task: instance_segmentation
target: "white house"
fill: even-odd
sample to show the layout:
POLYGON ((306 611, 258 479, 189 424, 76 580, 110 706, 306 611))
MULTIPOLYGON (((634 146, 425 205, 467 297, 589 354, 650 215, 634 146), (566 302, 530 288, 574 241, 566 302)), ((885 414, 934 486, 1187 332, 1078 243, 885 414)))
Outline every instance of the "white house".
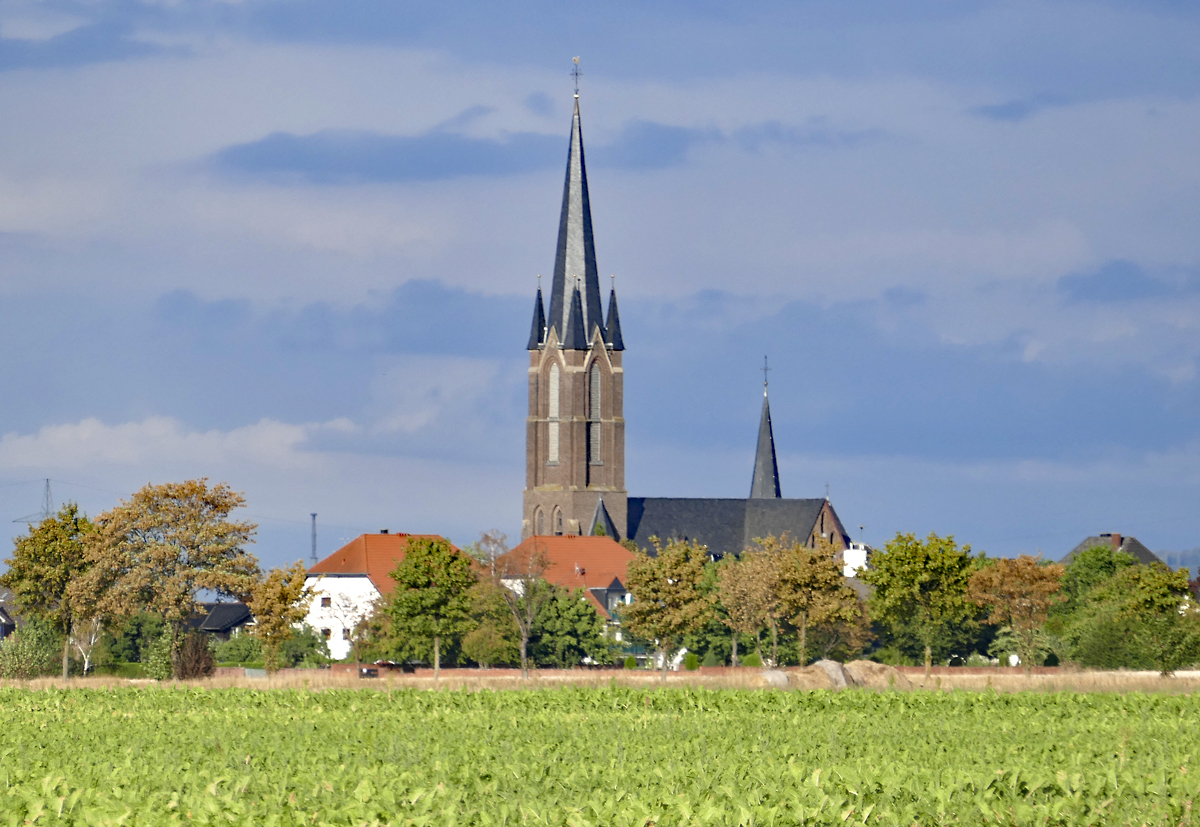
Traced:
POLYGON ((393 534, 386 531, 376 534, 363 534, 309 569, 306 584, 314 590, 314 596, 304 622, 324 636, 331 656, 339 661, 350 656, 352 631, 359 621, 370 615, 377 600, 390 595, 396 584, 389 575, 404 558, 410 540, 415 538, 444 539, 436 535, 393 534))

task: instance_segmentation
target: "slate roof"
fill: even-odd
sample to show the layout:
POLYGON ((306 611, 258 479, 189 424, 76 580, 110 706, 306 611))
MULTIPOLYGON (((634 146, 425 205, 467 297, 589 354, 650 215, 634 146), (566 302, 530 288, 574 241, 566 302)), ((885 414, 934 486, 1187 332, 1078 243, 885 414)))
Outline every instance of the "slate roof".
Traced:
POLYGON ((607 318, 605 328, 605 342, 613 351, 624 351, 624 346, 620 323, 617 299, 614 286, 610 293, 607 318))
POLYGON ((543 343, 546 331, 546 325, 542 292, 539 284, 537 291, 529 340, 527 350, 538 350, 540 345, 543 343))
POLYGON ((781 493, 778 469, 768 400, 765 387, 764 396, 750 498, 781 498, 781 493))
POLYGON ((600 325, 604 332, 584 152, 578 95, 575 97, 558 237, 547 324, 557 330, 560 342, 565 342, 568 336, 566 329, 576 277, 581 278, 583 287, 581 324, 584 341, 590 341, 593 328, 600 325))
POLYGON ((671 538, 683 539, 704 544, 714 556, 740 553, 757 538, 786 533, 804 542, 811 534, 825 502, 823 498, 805 499, 647 498, 629 497, 628 502, 628 536, 643 548, 650 548, 650 536, 656 536, 665 541, 671 538))
POLYGON ((1150 565, 1156 563, 1165 565, 1165 562, 1134 537, 1124 537, 1118 534, 1106 533, 1089 537, 1079 544, 1059 562, 1065 564, 1072 562, 1077 555, 1086 550, 1097 546, 1116 547, 1121 551, 1130 554, 1142 565, 1150 565))
POLYGON ((583 313, 579 289, 573 290, 565 331, 563 335, 562 344, 563 349, 572 350, 587 350, 589 342, 584 332, 583 313))
POLYGON ((228 603, 217 603, 201 604, 210 610, 199 626, 200 631, 222 634, 230 632, 234 629, 253 622, 253 617, 247 605, 240 602, 230 602, 228 603))
POLYGON ((389 575, 404 558, 409 540, 414 538, 443 539, 440 535, 415 535, 403 533, 362 534, 307 570, 309 576, 321 575, 336 576, 366 575, 382 596, 389 596, 397 584, 389 575))
POLYGON ((605 505, 602 495, 598 497, 591 524, 591 528, 588 532, 589 535, 595 535, 597 526, 603 527, 604 536, 615 539, 618 534, 605 505))

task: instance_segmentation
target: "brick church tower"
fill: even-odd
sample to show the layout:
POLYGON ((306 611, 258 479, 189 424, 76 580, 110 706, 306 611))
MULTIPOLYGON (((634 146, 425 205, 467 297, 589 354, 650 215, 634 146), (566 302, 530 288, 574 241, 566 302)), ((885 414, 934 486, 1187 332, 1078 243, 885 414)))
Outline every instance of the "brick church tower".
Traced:
POLYGON ((538 288, 529 340, 529 413, 527 419, 527 476, 524 494, 522 535, 595 534, 598 528, 618 541, 626 536, 628 498, 624 480, 623 345, 615 289, 610 293, 607 318, 602 317, 578 98, 576 93, 548 316, 544 309, 542 290, 538 288))

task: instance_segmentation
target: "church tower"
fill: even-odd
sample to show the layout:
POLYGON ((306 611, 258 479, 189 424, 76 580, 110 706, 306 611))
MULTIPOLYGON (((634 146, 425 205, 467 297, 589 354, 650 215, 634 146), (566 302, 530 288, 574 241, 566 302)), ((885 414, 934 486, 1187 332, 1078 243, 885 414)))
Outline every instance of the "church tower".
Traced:
POLYGON ((529 341, 529 414, 527 418, 527 478, 524 492, 522 536, 603 533, 619 541, 626 536, 627 496, 624 479, 623 346, 615 288, 610 293, 607 318, 602 317, 578 98, 576 93, 548 315, 540 286, 536 296, 529 341))

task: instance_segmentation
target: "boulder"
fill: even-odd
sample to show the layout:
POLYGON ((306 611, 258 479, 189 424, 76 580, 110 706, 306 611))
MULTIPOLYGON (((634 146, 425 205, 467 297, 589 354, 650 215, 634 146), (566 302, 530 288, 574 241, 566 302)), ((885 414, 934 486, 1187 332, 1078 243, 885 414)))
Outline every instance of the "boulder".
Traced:
POLYGON ((821 659, 812 664, 812 667, 821 669, 828 675, 833 688, 838 689, 846 688, 850 683, 848 680, 842 665, 838 662, 826 659, 821 659))
POLYGON ((864 660, 857 660, 844 665, 843 671, 850 684, 854 686, 876 689, 887 689, 908 690, 913 688, 913 684, 902 674, 892 667, 885 664, 864 660))
POLYGON ((769 686, 779 688, 786 688, 790 685, 788 676, 785 672, 778 670, 766 669, 761 673, 764 683, 769 686))

